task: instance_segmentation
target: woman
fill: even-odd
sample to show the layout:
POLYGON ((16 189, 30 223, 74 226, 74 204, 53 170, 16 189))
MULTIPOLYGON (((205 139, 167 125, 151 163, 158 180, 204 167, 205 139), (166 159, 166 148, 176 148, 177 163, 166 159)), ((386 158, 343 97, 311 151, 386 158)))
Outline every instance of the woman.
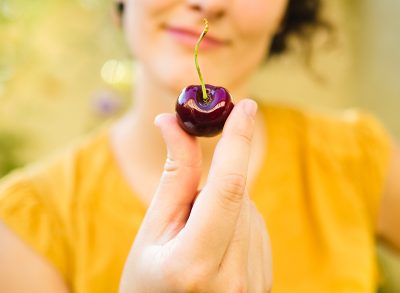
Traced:
POLYGON ((256 102, 244 98, 249 96, 248 80, 262 62, 270 48, 275 52, 284 49, 281 33, 298 29, 302 21, 293 11, 317 12, 319 2, 274 0, 212 0, 164 1, 126 0, 122 3, 123 30, 138 65, 134 102, 131 111, 120 121, 50 161, 19 172, 4 180, 0 193, 1 242, 0 259, 0 291, 9 292, 144 292, 268 292, 272 286, 273 271, 273 292, 372 292, 377 286, 374 240, 378 234, 400 249, 399 233, 400 187, 394 177, 400 172, 399 150, 376 121, 367 114, 324 115, 283 107, 260 104, 258 113, 256 102), (173 114, 174 108, 175 99, 183 87, 198 82, 193 61, 193 47, 201 31, 204 17, 208 19, 211 29, 201 48, 201 67, 207 83, 227 87, 235 98, 236 105, 226 123, 221 137, 202 139, 191 137, 180 129, 173 114), (166 163, 163 140, 168 150, 166 163), (270 242, 264 222, 268 224, 270 242))

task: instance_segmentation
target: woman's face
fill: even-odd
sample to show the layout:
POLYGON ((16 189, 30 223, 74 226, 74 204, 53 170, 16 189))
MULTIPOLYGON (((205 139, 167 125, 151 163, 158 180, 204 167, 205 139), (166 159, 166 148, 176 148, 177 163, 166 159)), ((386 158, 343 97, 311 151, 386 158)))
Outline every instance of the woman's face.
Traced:
POLYGON ((199 50, 199 62, 205 82, 230 89, 238 86, 250 76, 265 58, 271 40, 279 26, 287 5, 287 0, 210 0, 206 1, 196 0, 126 0, 125 6, 124 27, 128 43, 137 62, 158 82, 178 93, 185 86, 199 83, 194 61, 194 51, 195 45, 204 27, 203 19, 207 17, 209 24, 209 32, 203 40, 199 50))

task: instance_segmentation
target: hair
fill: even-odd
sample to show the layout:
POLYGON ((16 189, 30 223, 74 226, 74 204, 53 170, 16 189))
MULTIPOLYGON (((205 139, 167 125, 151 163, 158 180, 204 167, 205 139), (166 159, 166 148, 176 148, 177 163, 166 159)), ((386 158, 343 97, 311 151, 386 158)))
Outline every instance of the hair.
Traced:
POLYGON ((297 37, 303 44, 307 44, 307 43, 319 28, 330 28, 329 24, 322 20, 320 15, 322 8, 322 0, 289 0, 287 9, 282 21, 281 28, 279 32, 273 38, 269 52, 268 51, 269 57, 281 55, 289 50, 289 39, 293 36, 297 37))

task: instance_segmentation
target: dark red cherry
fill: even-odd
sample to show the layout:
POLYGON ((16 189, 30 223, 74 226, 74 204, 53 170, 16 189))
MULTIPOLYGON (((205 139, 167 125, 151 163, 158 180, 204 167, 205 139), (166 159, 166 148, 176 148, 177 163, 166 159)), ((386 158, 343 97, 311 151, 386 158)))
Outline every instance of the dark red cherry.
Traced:
POLYGON ((204 18, 205 27, 199 38, 194 51, 195 63, 201 85, 192 85, 183 89, 176 103, 176 111, 179 124, 185 131, 192 135, 199 136, 205 136, 209 137, 218 134, 223 128, 226 120, 234 106, 230 93, 224 87, 218 87, 207 84, 204 83, 198 62, 198 51, 200 43, 208 31, 208 21, 204 18))
POLYGON ((207 84, 205 85, 207 96, 207 100, 204 102, 201 85, 192 85, 183 89, 176 103, 176 111, 179 125, 187 132, 192 135, 209 137, 214 136, 221 132, 224 126, 226 120, 234 106, 230 93, 224 87, 218 87, 207 84))

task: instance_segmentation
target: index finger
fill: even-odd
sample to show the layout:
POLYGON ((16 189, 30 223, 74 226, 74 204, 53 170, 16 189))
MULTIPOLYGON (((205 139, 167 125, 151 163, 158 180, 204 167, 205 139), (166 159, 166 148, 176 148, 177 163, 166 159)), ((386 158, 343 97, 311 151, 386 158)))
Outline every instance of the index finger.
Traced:
POLYGON ((231 240, 235 230, 237 221, 242 204, 246 184, 251 142, 254 130, 257 105, 253 100, 246 99, 239 102, 234 108, 228 119, 224 128, 222 136, 216 147, 207 182, 197 199, 188 220, 185 231, 185 241, 189 246, 202 248, 195 251, 200 254, 199 257, 203 258, 211 255, 219 261, 222 260, 224 254, 231 240))

